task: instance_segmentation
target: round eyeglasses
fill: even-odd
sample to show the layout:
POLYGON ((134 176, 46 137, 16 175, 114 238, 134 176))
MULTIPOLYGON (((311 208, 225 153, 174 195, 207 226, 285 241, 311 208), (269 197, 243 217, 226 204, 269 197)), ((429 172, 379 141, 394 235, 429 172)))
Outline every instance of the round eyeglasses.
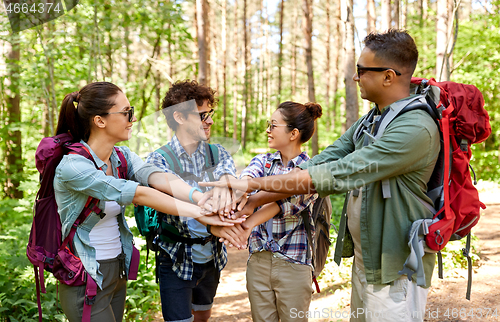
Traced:
POLYGON ((271 121, 267 120, 266 123, 267 121, 267 126, 266 130, 268 130, 273 131, 276 127, 280 127, 281 125, 281 127, 285 126, 288 127, 292 127, 292 125, 288 124, 280 124, 272 123, 271 121))

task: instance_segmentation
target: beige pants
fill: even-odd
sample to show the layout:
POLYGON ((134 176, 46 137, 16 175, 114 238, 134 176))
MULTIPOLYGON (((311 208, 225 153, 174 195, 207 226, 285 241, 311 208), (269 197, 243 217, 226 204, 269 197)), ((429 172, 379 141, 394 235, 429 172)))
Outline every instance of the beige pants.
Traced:
POLYGON ((350 321, 371 322, 422 322, 425 315, 425 311, 428 289, 417 286, 415 282, 410 282, 405 274, 390 284, 367 284, 366 277, 363 271, 358 268, 357 265, 353 265, 352 280, 351 307, 351 317, 350 321))
POLYGON ((246 277, 247 277, 247 289, 251 306, 252 318, 254 322, 276 322, 280 320, 283 322, 296 322, 307 321, 307 318, 299 318, 308 312, 312 296, 312 271, 310 266, 306 265, 291 263, 275 256, 270 251, 264 251, 252 254, 248 262, 246 277))

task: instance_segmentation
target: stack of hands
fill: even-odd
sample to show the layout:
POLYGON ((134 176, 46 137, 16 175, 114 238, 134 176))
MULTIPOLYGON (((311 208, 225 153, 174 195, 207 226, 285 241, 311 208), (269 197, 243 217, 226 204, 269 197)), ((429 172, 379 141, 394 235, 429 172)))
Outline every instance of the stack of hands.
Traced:
POLYGON ((255 208, 249 194, 244 191, 227 187, 228 182, 214 182, 200 183, 200 185, 207 186, 215 186, 212 190, 205 192, 203 196, 198 203, 202 210, 203 217, 197 218, 200 222, 208 226, 208 230, 214 235, 221 238, 219 240, 230 247, 235 247, 239 249, 246 249, 249 237, 253 227, 248 227, 245 223, 246 218, 253 214, 255 208))

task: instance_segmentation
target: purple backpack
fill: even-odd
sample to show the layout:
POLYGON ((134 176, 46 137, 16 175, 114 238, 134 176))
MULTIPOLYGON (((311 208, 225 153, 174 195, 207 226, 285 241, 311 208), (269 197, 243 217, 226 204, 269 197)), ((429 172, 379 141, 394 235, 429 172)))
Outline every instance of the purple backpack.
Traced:
MULTIPOLYGON (((39 321, 42 321, 42 315, 40 299, 40 292, 46 293, 44 282, 44 270, 51 272, 61 283, 71 286, 77 286, 86 285, 86 291, 84 309, 82 321, 90 321, 91 306, 95 300, 95 296, 97 292, 97 285, 90 275, 86 272, 80 259, 72 252, 72 241, 79 224, 84 221, 91 212, 98 214, 102 211, 98 206, 99 200, 89 196, 86 205, 74 223, 68 236, 62 241, 61 223, 54 194, 53 184, 55 173, 55 169, 65 154, 79 154, 92 161, 97 166, 92 156, 86 147, 80 143, 74 143, 72 136, 68 133, 42 139, 35 154, 36 166, 40 174, 41 186, 36 197, 34 209, 34 216, 27 249, 27 257, 34 266, 37 292, 37 299, 39 314, 39 321)), ((139 260, 139 251, 134 247, 132 263, 129 272, 129 279, 136 279, 139 260)), ((127 161, 119 149, 115 147, 121 162, 118 172, 120 178, 126 178, 127 172, 127 161)))

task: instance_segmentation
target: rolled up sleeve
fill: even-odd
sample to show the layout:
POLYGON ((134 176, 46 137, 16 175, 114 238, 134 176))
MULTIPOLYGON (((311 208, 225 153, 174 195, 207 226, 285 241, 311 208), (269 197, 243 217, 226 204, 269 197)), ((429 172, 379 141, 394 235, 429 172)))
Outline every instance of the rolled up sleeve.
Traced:
POLYGON ((131 204, 136 190, 139 183, 134 181, 123 179, 119 179, 106 175, 102 170, 96 169, 93 162, 80 155, 65 155, 62 160, 56 171, 56 176, 59 182, 69 191, 82 193, 103 201, 115 201, 119 204, 125 206, 131 204))
POLYGON ((307 195, 296 195, 277 201, 276 202, 280 208, 284 218, 297 216, 305 209, 311 205, 317 198, 319 194, 309 194, 307 195))
POLYGON ((128 179, 136 181, 142 185, 148 187, 148 179, 150 175, 157 172, 162 173, 163 171, 158 167, 154 164, 147 163, 135 153, 130 151, 128 147, 122 146, 120 149, 124 155, 127 161, 127 165, 128 169, 127 176, 128 179))

